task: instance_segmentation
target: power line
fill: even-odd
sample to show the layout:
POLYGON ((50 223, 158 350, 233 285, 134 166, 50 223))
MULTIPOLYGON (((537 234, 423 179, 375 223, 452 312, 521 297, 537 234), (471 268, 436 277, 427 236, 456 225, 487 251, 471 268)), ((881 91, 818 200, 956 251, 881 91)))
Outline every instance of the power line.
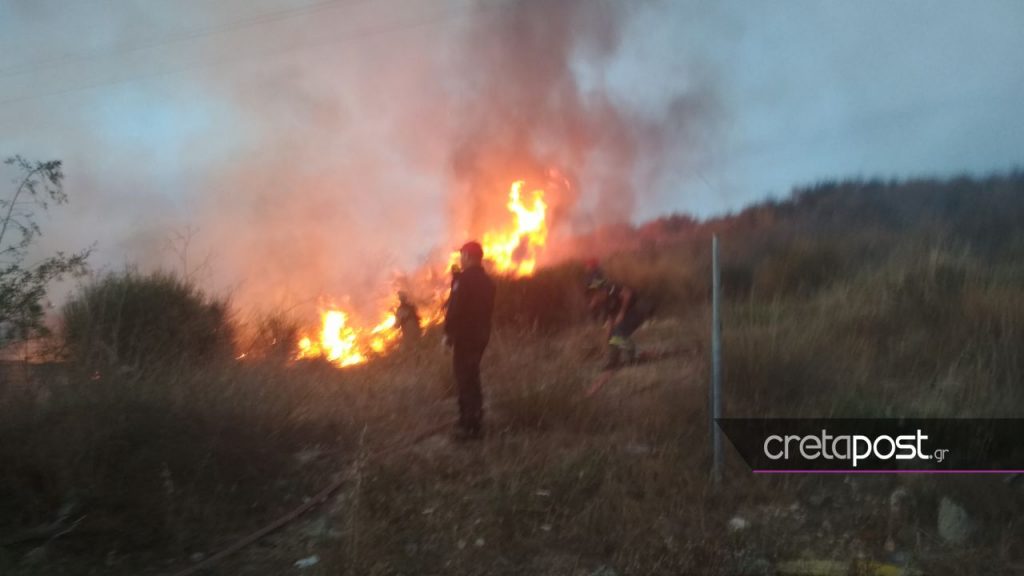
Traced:
POLYGON ((464 13, 468 15, 481 14, 488 11, 506 7, 517 2, 523 2, 528 0, 496 0, 488 4, 469 9, 464 5, 460 8, 448 10, 434 14, 433 17, 421 20, 414 19, 394 25, 367 28, 338 39, 307 44, 284 50, 274 50, 255 55, 251 54, 241 57, 209 62, 201 62, 193 65, 180 67, 170 70, 101 81, 42 93, 0 100, 0 106, 60 95, 107 86, 128 83, 135 81, 169 76, 196 69, 206 68, 219 65, 235 63, 273 55, 299 51, 356 40, 383 34, 444 23, 452 17, 464 13))

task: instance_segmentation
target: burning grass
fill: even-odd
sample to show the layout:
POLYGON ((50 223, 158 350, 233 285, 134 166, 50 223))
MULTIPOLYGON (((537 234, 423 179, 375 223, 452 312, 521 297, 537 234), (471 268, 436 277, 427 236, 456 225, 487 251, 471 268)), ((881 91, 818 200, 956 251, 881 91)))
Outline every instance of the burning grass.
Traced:
MULTIPOLYGON (((511 184, 506 207, 508 212, 506 221, 483 233, 482 241, 487 267, 493 274, 506 278, 521 278, 533 275, 546 243, 550 224, 543 189, 538 188, 526 193, 526 180, 517 180, 511 184)), ((393 310, 397 303, 392 303, 390 298, 384 298, 378 316, 381 320, 375 324, 353 322, 352 314, 335 305, 324 306, 320 314, 320 329, 302 334, 297 344, 296 359, 324 359, 340 367, 353 366, 387 354, 399 344, 402 334, 393 310)), ((405 278, 403 282, 418 295, 423 314, 420 319, 420 329, 441 325, 444 318, 444 308, 453 278, 448 274, 457 270, 460 255, 457 251, 451 253, 446 264, 435 263, 405 278)))

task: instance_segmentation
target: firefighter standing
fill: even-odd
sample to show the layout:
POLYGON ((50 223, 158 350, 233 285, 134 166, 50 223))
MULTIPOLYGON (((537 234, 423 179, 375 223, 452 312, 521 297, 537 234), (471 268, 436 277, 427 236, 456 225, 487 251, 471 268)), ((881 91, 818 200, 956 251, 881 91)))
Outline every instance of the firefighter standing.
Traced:
POLYGON ((411 344, 418 341, 421 335, 420 317, 417 308, 410 300, 407 293, 403 291, 398 292, 399 305, 395 312, 395 323, 401 331, 403 344, 411 344))
POLYGON ((453 348, 453 365, 458 394, 460 414, 456 435, 456 439, 479 439, 482 435, 482 423, 483 411, 480 372, 480 363, 489 340, 494 302, 495 286, 482 267, 483 253, 481 245, 475 242, 469 242, 460 249, 461 272, 452 286, 445 318, 444 330, 446 343, 453 348))
POLYGON ((459 263, 453 263, 450 268, 450 285, 449 296, 444 301, 442 305, 442 309, 447 311, 451 296, 452 291, 457 283, 460 276, 461 276, 462 270, 459 263))

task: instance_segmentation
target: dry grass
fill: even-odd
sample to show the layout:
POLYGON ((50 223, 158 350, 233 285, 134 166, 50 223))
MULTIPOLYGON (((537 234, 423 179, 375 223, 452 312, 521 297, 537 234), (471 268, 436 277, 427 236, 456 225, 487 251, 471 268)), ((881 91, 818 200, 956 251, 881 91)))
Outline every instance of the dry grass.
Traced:
MULTIPOLYGON (((678 242, 610 258, 607 272, 659 303, 660 318, 638 333, 642 349, 667 352, 662 360, 622 370, 592 398, 582 394, 603 360, 600 330, 581 321, 578 265, 549 270, 533 281, 502 283, 497 331, 483 364, 488 437, 480 444, 452 445, 444 433, 423 438, 423 432, 452 421, 451 370, 436 333, 428 333, 420 346, 344 372, 319 363, 287 364, 287 348, 259 353, 242 362, 182 362, 145 370, 64 369, 36 383, 0 390, 0 574, 162 574, 187 565, 275 518, 340 477, 342 489, 322 508, 213 569, 214 575, 296 573, 293 562, 316 553, 321 561, 303 574, 764 574, 793 558, 907 560, 931 573, 1001 573, 1024 562, 1021 488, 1000 478, 925 479, 756 477, 735 456, 728 456, 725 484, 716 490, 707 482, 707 236, 712 230, 724 235, 726 414, 736 416, 1023 416, 1024 323, 1023 243, 1006 229, 982 226, 986 210, 943 224, 934 209, 927 231, 901 230, 913 212, 870 183, 855 197, 827 188, 777 207, 762 206, 691 231, 678 242), (937 501, 950 495, 967 508, 977 531, 962 547, 946 546, 935 532, 937 501), (890 526, 890 496, 897 487, 908 490, 910 518, 896 538, 897 556, 884 548, 890 526), (61 537, 32 531, 63 516, 80 523, 61 537), (414 441, 409 450, 382 454, 381 448, 414 441), (735 532, 727 527, 733 516, 751 525, 735 532)), ((286 320, 267 319, 256 350, 294 331, 286 320)))
POLYGON ((983 269, 962 254, 935 249, 912 254, 896 253, 883 265, 807 297, 777 298, 765 301, 750 298, 733 306, 726 318, 726 363, 730 380, 743 383, 743 393, 729 400, 737 413, 762 413, 766 408, 779 417, 815 414, 842 416, 1020 417, 1024 410, 1024 395, 1016 384, 1022 378, 1020 353, 1024 346, 1024 285, 1003 281, 995 272, 983 269))
MULTIPOLYGON (((339 493, 321 509, 215 569, 216 574, 272 574, 289 572, 296 560, 316 553, 321 561, 306 574, 592 574, 608 567, 621 574, 737 573, 806 554, 827 558, 881 557, 892 482, 755 478, 732 458, 725 488, 717 492, 707 483, 705 313, 699 309, 685 319, 661 319, 639 333, 642 348, 674 350, 665 360, 622 371, 592 399, 581 394, 601 363, 598 327, 581 326, 552 337, 514 330, 498 332, 484 362, 489 435, 481 445, 452 445, 444 434, 419 439, 420 432, 454 417, 454 400, 446 396, 447 358, 432 333, 420 348, 345 372, 317 364, 246 363, 171 372, 158 381, 138 382, 127 377, 69 381, 4 423, 4 438, 32 438, 20 447, 3 442, 6 494, 33 495, 35 501, 18 500, 4 534, 51 520, 61 504, 71 501, 85 518, 73 533, 45 544, 39 540, 5 548, 4 573, 86 574, 97 568, 113 574, 161 573, 188 564, 195 553, 207 555, 298 504, 342 473, 348 477, 339 493), (726 526, 735 514, 752 521, 750 530, 733 534, 726 526), (416 438, 420 441, 407 451, 378 455, 380 448, 416 438), (42 545, 48 556, 38 565, 24 560, 42 545), (33 474, 50 482, 43 490, 29 480, 33 474), (819 533, 817 526, 828 518, 831 532, 819 533)), ((812 370, 836 342, 815 338, 837 320, 805 324, 834 294, 819 302, 731 305, 729 356, 730 411, 757 408, 780 412, 790 396, 803 415, 819 406, 837 411, 850 408, 828 403, 843 386, 843 377, 812 370), (818 381, 824 390, 807 390, 818 381)), ((952 562, 971 567, 1003 565, 1004 559, 983 557, 996 549, 987 544, 947 552, 935 536, 928 503, 953 490, 969 496, 982 489, 1006 501, 1020 501, 1020 493, 998 482, 920 484, 914 494, 923 512, 917 523, 925 539, 912 544, 917 563, 952 562)), ((1015 554, 1007 512, 979 504, 971 510, 984 520, 1003 554, 1015 554)), ((993 315, 1005 313, 1001 290, 984 300, 993 315)), ((865 358, 845 348, 845 366, 854 367, 865 358)), ((872 381, 866 373, 856 386, 867 391, 872 381)))
MULTIPOLYGON (((344 371, 317 364, 290 366, 246 362, 198 369, 183 367, 140 382, 139 376, 68 374, 68 382, 17 400, 31 405, 4 407, 23 416, 3 420, 3 438, 32 439, 19 444, 3 442, 5 519, 4 534, 13 536, 54 519, 64 504, 86 517, 72 533, 48 543, 30 541, 8 548, 5 570, 35 570, 17 558, 44 544, 56 573, 88 573, 81 566, 105 566, 113 572, 131 573, 172 559, 180 564, 194 553, 206 554, 297 503, 363 456, 359 483, 346 485, 323 534, 341 534, 315 547, 324 554, 323 574, 339 568, 357 574, 407 572, 411 566, 435 566, 437 573, 473 572, 478 558, 487 557, 496 572, 539 571, 563 545, 575 550, 580 569, 607 561, 642 566, 666 553, 662 542, 656 550, 641 551, 632 544, 647 516, 663 507, 663 496, 684 497, 663 482, 689 476, 690 458, 680 458, 680 440, 704 431, 703 425, 679 426, 679 416, 699 412, 702 396, 684 357, 624 373, 592 400, 581 395, 601 361, 599 329, 583 327, 553 339, 530 332, 498 332, 485 362, 489 438, 480 446, 451 446, 444 434, 428 439, 409 452, 375 459, 375 451, 454 417, 454 399, 446 397, 447 358, 431 335, 420 349, 390 357, 377 364, 344 371), (526 550, 541 555, 527 564, 526 550), (624 494, 637 504, 622 508, 624 494)), ((647 331, 655 342, 682 334, 669 323, 647 331)), ((307 544, 283 540, 285 558, 260 558, 271 567, 307 544)), ((663 528, 676 546, 685 540, 680 527, 663 528)), ((239 567, 254 558, 243 556, 227 566, 239 567)))

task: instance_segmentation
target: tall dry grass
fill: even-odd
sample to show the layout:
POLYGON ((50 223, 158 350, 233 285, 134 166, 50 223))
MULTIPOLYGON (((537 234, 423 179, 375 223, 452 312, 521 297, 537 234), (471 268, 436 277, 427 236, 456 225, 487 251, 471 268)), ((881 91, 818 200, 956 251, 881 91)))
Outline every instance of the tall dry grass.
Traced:
POLYGON ((149 369, 123 370, 113 362, 97 372, 88 353, 33 388, 5 388, 0 401, 0 574, 160 573, 215 550, 283 513, 340 476, 346 480, 338 494, 316 513, 222 565, 215 573, 287 573, 296 559, 317 553, 321 560, 308 574, 593 574, 764 573, 779 561, 798 557, 883 559, 891 491, 907 486, 915 514, 911 538, 899 541, 899 551, 930 573, 999 571, 1024 560, 1024 534, 1015 516, 1024 506, 1020 489, 995 477, 902 483, 883 479, 754 478, 737 458, 728 458, 725 485, 713 490, 707 471, 708 238, 719 233, 723 250, 726 415, 800 416, 1021 416, 1024 406, 1020 385, 1024 336, 1024 243, 1009 222, 1021 205, 1018 177, 984 182, 929 184, 839 183, 683 230, 681 235, 603 260, 607 274, 656 302, 659 316, 637 334, 642 349, 671 352, 662 360, 622 370, 592 398, 583 395, 601 365, 603 338, 582 312, 582 269, 574 262, 524 280, 500 282, 494 339, 484 361, 487 440, 472 446, 452 445, 443 434, 422 438, 422 432, 454 420, 450 362, 435 331, 426 333, 421 345, 345 371, 317 362, 290 363, 294 328, 283 318, 265 318, 246 360, 162 358, 149 369), (968 508, 978 530, 962 547, 945 546, 935 532, 936 501, 950 494, 968 508), (35 530, 63 517, 79 524, 59 538, 35 530), (380 448, 418 439, 406 452, 380 454, 380 448), (751 529, 729 531, 732 517, 748 519, 751 529))
POLYGON ((729 308, 726 318, 725 363, 729 378, 739 391, 728 400, 738 413, 770 413, 781 416, 817 415, 854 416, 1012 417, 1024 414, 1024 394, 1016 384, 1021 378, 1021 352, 1024 348, 1024 286, 1005 278, 1005 271, 986 268, 962 250, 914 245, 896 250, 880 267, 861 270, 855 275, 812 294, 739 301, 729 308))

